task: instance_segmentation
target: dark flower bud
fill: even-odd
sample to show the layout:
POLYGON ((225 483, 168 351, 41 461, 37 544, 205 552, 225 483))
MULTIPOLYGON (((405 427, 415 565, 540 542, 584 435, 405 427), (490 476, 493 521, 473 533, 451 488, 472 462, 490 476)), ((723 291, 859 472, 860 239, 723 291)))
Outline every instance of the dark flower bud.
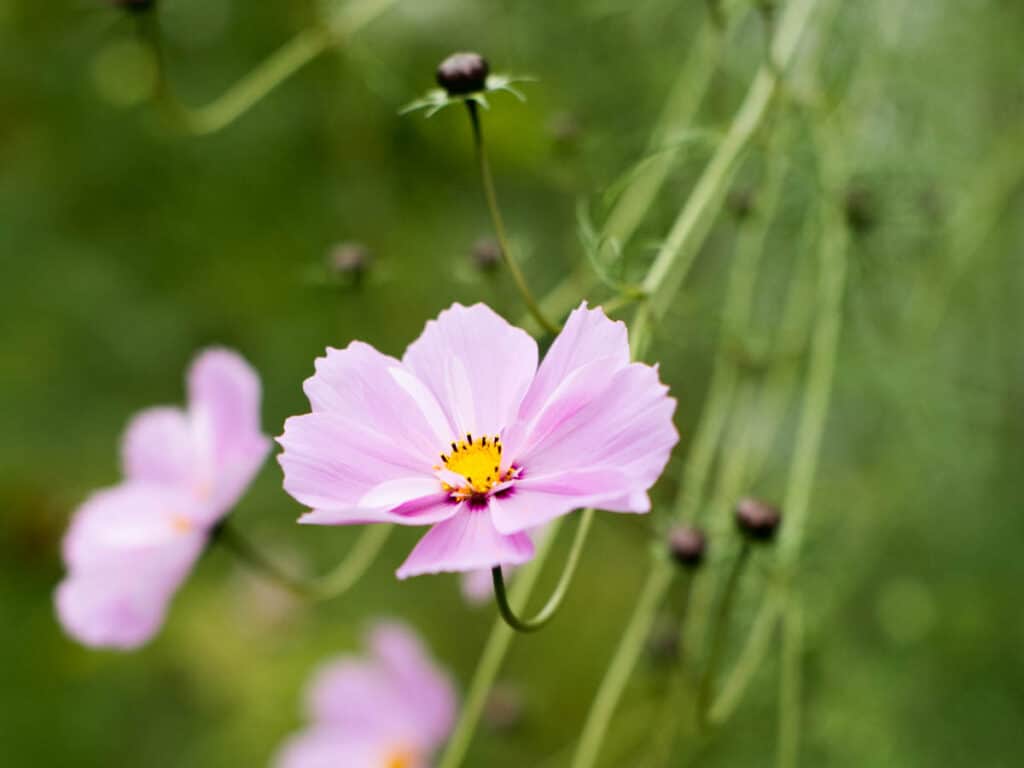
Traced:
POLYGON ((736 505, 735 518, 738 526, 745 536, 755 541, 768 541, 774 538, 782 517, 779 509, 759 500, 752 498, 744 498, 736 505))
POLYGON ((517 726, 522 720, 525 708, 523 692, 519 687, 509 683, 498 683, 490 692, 484 705, 483 716, 484 722, 492 729, 498 731, 507 731, 517 726))
POLYGON ((140 13, 150 10, 155 4, 155 0, 113 0, 113 4, 127 11, 140 13))
POLYGON ((854 186, 847 190, 844 202, 844 211, 847 224, 856 235, 866 235, 873 229, 876 223, 876 205, 872 194, 866 187, 854 186))
POLYGON ((372 260, 372 255, 367 247, 358 243, 347 242, 336 245, 329 251, 327 262, 328 269, 335 275, 356 277, 362 274, 369 266, 372 260))
POLYGON ((669 531, 668 537, 670 554, 679 564, 689 568, 694 568, 700 565, 704 558, 706 547, 706 538, 700 530, 691 526, 676 526, 669 531))
POLYGON ((489 68, 488 62, 479 54, 471 52, 459 52, 451 55, 441 62, 436 71, 436 81, 448 94, 453 96, 470 94, 485 89, 489 68))
POLYGON ((737 219, 742 220, 747 218, 755 211, 755 195, 751 189, 744 187, 731 189, 727 199, 727 206, 732 213, 737 219))
POLYGON ((482 271, 493 271, 501 264, 501 249, 499 244, 494 238, 488 237, 482 237, 474 242, 471 249, 471 257, 475 266, 482 271))

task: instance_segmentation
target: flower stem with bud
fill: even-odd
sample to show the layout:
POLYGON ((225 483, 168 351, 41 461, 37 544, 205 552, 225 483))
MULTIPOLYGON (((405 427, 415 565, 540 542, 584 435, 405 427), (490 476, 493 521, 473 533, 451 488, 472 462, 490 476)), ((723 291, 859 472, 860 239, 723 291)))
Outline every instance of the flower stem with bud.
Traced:
POLYGON ((545 331, 556 335, 561 328, 547 318, 531 291, 523 273, 511 253, 503 219, 499 207, 495 188, 486 151, 478 103, 470 99, 465 102, 468 112, 473 134, 475 151, 477 156, 480 174, 486 200, 503 260, 512 276, 518 290, 530 313, 545 331))

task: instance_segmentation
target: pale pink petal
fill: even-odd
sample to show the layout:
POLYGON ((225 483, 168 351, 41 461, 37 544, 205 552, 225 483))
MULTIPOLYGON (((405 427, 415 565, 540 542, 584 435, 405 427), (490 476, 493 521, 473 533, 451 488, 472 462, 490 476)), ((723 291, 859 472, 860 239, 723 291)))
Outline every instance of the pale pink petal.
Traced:
POLYGON ((374 656, 404 693, 404 717, 416 733, 416 745, 426 752, 430 752, 443 743, 454 725, 457 703, 454 688, 449 677, 441 672, 430 657, 417 635, 404 625, 397 622, 384 622, 377 625, 371 633, 369 644, 374 656))
POLYGON ((537 349, 535 341, 523 331, 513 326, 482 303, 469 307, 455 304, 440 314, 436 321, 429 321, 420 337, 409 346, 402 361, 431 391, 447 413, 452 431, 449 439, 458 439, 468 433, 480 436, 497 434, 512 421, 536 371, 537 349))
POLYGON ((191 570, 206 542, 207 530, 194 522, 194 498, 165 486, 127 484, 96 493, 77 510, 63 542, 64 559, 70 573, 57 589, 55 597, 58 616, 66 632, 84 644, 97 647, 134 648, 148 641, 161 625, 170 599, 191 570))
POLYGON ((497 531, 486 508, 477 508, 463 503, 452 518, 435 525, 417 544, 410 555, 396 573, 400 579, 423 574, 456 571, 469 571, 501 565, 517 565, 532 559, 534 552, 533 544, 527 534, 503 535, 497 531))
POLYGON ((122 442, 122 462, 124 474, 127 480, 189 488, 197 481, 198 464, 195 436, 190 420, 183 410, 173 407, 156 407, 142 411, 133 418, 126 429, 122 442))
POLYGON ((522 443, 527 447, 513 457, 535 477, 553 476, 563 472, 603 470, 625 474, 629 480, 613 497, 620 500, 612 509, 623 504, 635 508, 641 497, 660 475, 678 438, 672 419, 676 401, 667 396, 667 388, 658 381, 657 369, 641 364, 630 364, 610 377, 604 390, 594 396, 591 384, 580 378, 578 385, 559 391, 545 406, 541 415, 533 420, 538 432, 526 436, 522 443), (578 396, 581 390, 587 393, 586 397, 578 396))
POLYGON ((289 739, 272 762, 276 768, 386 768, 388 755, 382 753, 382 745, 365 739, 358 734, 339 733, 335 728, 321 726, 313 726, 289 739))
POLYGON ((285 449, 278 459, 284 470, 284 486, 286 491, 303 504, 318 511, 302 519, 307 523, 341 524, 374 521, 385 522, 396 516, 406 518, 411 525, 417 510, 408 509, 393 515, 390 511, 425 497, 433 499, 441 491, 441 483, 433 474, 432 467, 406 451, 396 450, 391 438, 358 421, 334 412, 319 412, 287 419, 284 434, 277 440, 285 449), (322 520, 322 513, 337 513, 330 522, 322 520))
POLYGON ((456 506, 447 492, 441 492, 417 499, 413 499, 390 509, 371 509, 355 507, 344 509, 315 509, 298 518, 301 524, 327 525, 344 525, 374 523, 390 523, 402 525, 430 525, 448 519, 455 514, 456 506))
POLYGON ((415 634, 397 621, 377 624, 368 638, 369 655, 363 658, 352 656, 338 658, 321 668, 315 675, 307 696, 309 715, 315 726, 299 738, 307 743, 299 750, 304 754, 337 754, 341 765, 350 766, 342 758, 348 756, 347 749, 367 749, 377 755, 381 765, 387 765, 386 756, 400 754, 425 758, 444 742, 454 723, 456 703, 455 693, 449 678, 439 670, 415 634), (314 749, 314 741, 322 747, 314 749))
POLYGON ((193 522, 196 501, 187 495, 162 486, 132 483, 122 485, 96 492, 76 510, 63 541, 63 553, 66 566, 71 570, 102 567, 114 560, 124 562, 128 557, 143 563, 166 557, 173 560, 177 557, 176 548, 186 540, 186 534, 203 530, 193 522))
MULTIPOLYGON (((461 590, 464 600, 473 607, 488 602, 493 593, 493 578, 491 569, 482 569, 463 573, 460 580, 461 590)), ((511 569, 503 569, 506 579, 511 569)))
POLYGON ((627 329, 624 323, 608 319, 601 308, 589 309, 585 302, 571 313, 563 328, 550 347, 522 404, 520 417, 527 420, 536 415, 560 384, 577 369, 599 360, 605 360, 604 378, 608 378, 630 362, 630 354, 627 329))
MULTIPOLYGON (((489 502, 494 526, 500 533, 511 534, 530 529, 581 508, 596 506, 606 509, 606 502, 617 501, 623 490, 631 485, 632 479, 630 475, 608 468, 596 470, 574 470, 537 477, 530 475, 516 482, 510 493, 493 496, 489 502)), ((649 504, 642 508, 616 511, 649 512, 649 504)))
POLYGON ((227 349, 214 348, 205 351, 196 358, 188 372, 189 413, 194 423, 202 465, 196 491, 209 505, 210 523, 231 508, 250 484, 269 452, 270 440, 261 432, 260 421, 261 387, 258 375, 240 355, 227 349))
POLYGON ((449 426, 442 410, 425 385, 404 369, 402 363, 361 342, 352 342, 345 350, 327 349, 326 356, 315 360, 315 375, 305 381, 304 388, 314 413, 330 413, 339 415, 347 421, 365 424, 378 434, 380 441, 389 444, 392 452, 409 457, 425 470, 438 461, 440 453, 452 438, 449 426))

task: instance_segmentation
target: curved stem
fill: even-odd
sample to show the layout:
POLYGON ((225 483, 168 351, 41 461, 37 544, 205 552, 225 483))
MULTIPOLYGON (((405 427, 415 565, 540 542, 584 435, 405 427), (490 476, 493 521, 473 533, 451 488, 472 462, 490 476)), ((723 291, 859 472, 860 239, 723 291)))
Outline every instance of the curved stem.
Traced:
POLYGON ((316 580, 313 586, 313 598, 317 600, 327 600, 335 598, 350 590, 362 577, 373 563, 393 529, 391 525, 367 525, 344 558, 335 568, 316 580))
POLYGON ((318 579, 310 580, 297 576, 283 569, 240 533, 235 527, 226 522, 216 528, 213 540, 225 546, 251 569, 300 598, 318 601, 333 599, 345 593, 360 580, 373 562, 391 531, 391 526, 371 525, 364 529, 342 562, 331 571, 318 579))
POLYGON ((547 318, 531 291, 523 273, 511 253, 503 220, 497 200, 496 192, 485 147, 478 105, 474 100, 466 100, 466 104, 471 123, 481 179, 487 204, 503 259, 529 312, 545 331, 554 334, 559 333, 560 327, 547 318))
MULTIPOLYGON (((485 705, 486 699, 500 668, 514 633, 500 616, 494 623, 475 671, 458 720, 437 768, 455 768, 462 764, 485 705)), ((521 606, 527 601, 548 555, 561 520, 556 520, 547 536, 541 541, 535 558, 520 571, 511 590, 511 603, 521 606)))
POLYGON ((517 631, 525 633, 536 631, 548 623, 554 616, 562 602, 575 573, 581 553, 593 519, 594 509, 587 509, 582 512, 582 516, 563 572, 551 596, 547 602, 532 619, 520 619, 509 603, 501 566, 492 569, 492 574, 495 596, 500 614, 507 624, 517 631))
POLYGON ((216 133, 233 123, 277 87, 322 53, 338 45, 382 13, 394 0, 363 0, 349 4, 337 20, 301 31, 294 37, 210 103, 199 107, 191 107, 181 102, 170 87, 158 40, 154 40, 160 70, 156 96, 172 120, 187 133, 202 135, 216 133))
POLYGON ((707 724, 709 707, 716 675, 727 641, 730 621, 740 578, 747 562, 752 548, 749 540, 745 539, 729 574, 712 631, 711 647, 706 669, 698 687, 697 696, 697 715, 699 724, 703 726, 707 724))
POLYGON ((662 600, 674 574, 673 564, 662 558, 654 561, 636 603, 636 607, 592 704, 572 764, 572 768, 591 768, 595 764, 614 711, 641 651, 658 606, 662 600))

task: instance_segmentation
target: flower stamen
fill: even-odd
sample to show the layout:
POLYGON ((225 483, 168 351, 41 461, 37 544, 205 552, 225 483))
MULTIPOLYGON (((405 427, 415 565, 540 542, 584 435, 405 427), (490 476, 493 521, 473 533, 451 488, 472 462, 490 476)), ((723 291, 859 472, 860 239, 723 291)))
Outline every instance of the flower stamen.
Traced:
MULTIPOLYGON (((449 454, 441 453, 441 459, 445 468, 465 479, 465 485, 453 485, 447 482, 442 482, 442 486, 445 491, 451 493, 453 500, 462 501, 474 498, 483 499, 498 484, 515 478, 519 473, 518 468, 511 467, 502 473, 501 468, 501 460, 502 448, 500 436, 484 436, 475 440, 471 433, 467 433, 464 441, 451 443, 452 449, 449 454)), ((435 465, 435 470, 442 468, 435 465)))

